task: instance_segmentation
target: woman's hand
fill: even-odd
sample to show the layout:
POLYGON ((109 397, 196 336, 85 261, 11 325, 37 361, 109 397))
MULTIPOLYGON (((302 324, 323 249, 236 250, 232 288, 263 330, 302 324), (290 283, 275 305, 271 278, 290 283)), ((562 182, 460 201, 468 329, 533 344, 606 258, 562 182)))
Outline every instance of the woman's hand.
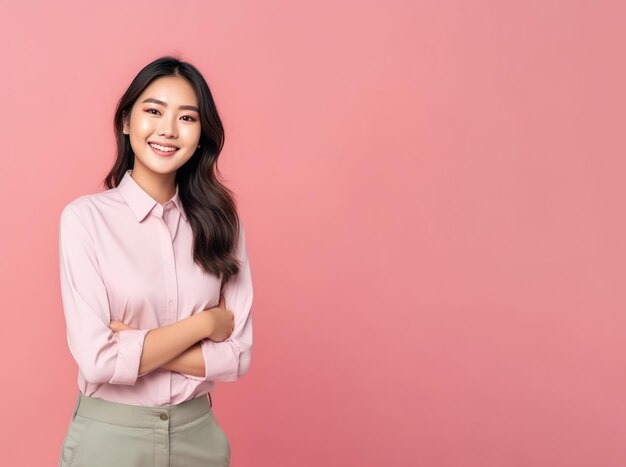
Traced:
POLYGON ((124 330, 132 330, 136 328, 134 328, 125 324, 125 323, 118 321, 111 321, 110 326, 109 326, 114 332, 118 332, 124 330))
POLYGON ((225 301, 222 295, 220 297, 219 305, 215 307, 206 310, 204 311, 210 313, 211 323, 211 329, 209 339, 216 342, 221 342, 230 337, 234 329, 234 314, 225 308, 225 301))

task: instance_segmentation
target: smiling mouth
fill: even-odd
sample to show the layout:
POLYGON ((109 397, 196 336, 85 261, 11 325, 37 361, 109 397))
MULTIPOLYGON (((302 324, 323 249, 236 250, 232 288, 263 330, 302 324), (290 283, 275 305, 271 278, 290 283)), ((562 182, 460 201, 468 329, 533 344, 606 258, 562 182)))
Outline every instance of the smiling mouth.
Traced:
POLYGON ((163 146, 156 144, 152 143, 148 143, 148 144, 151 148, 157 155, 164 156, 170 156, 177 152, 178 148, 172 147, 163 146))

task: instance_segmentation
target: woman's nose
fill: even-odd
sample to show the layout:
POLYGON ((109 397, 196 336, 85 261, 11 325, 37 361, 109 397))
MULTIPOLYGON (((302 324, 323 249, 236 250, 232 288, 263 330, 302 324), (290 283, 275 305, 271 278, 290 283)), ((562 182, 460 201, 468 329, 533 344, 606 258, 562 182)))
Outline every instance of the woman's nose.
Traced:
POLYGON ((171 137, 176 135, 176 131, 175 124, 171 118, 162 118, 157 132, 161 135, 171 137))

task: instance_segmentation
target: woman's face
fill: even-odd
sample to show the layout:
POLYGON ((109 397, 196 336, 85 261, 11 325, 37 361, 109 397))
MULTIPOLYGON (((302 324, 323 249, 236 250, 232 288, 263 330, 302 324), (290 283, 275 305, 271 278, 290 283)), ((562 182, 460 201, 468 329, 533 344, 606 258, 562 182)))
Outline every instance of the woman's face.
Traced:
POLYGON ((184 78, 176 76, 164 76, 153 81, 138 98, 131 109, 129 121, 125 121, 124 133, 129 134, 131 146, 135 157, 135 168, 139 164, 143 166, 140 170, 146 169, 155 173, 164 174, 174 172, 192 157, 199 143, 201 132, 201 125, 199 120, 198 103, 195 92, 191 86, 184 78), (175 147, 174 152, 166 152, 164 147, 153 147, 152 143, 175 147))

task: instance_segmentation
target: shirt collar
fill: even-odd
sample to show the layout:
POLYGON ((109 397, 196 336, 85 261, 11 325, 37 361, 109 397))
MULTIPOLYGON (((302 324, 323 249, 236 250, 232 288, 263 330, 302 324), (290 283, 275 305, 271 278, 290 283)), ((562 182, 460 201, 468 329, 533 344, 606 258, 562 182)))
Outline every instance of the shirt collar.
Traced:
MULTIPOLYGON (((120 193, 133 212, 140 223, 146 216, 158 203, 130 176, 132 169, 128 169, 124 175, 117 188, 120 193)), ((185 220, 187 219, 179 197, 179 186, 177 182, 175 193, 171 200, 176 206, 185 220)))

